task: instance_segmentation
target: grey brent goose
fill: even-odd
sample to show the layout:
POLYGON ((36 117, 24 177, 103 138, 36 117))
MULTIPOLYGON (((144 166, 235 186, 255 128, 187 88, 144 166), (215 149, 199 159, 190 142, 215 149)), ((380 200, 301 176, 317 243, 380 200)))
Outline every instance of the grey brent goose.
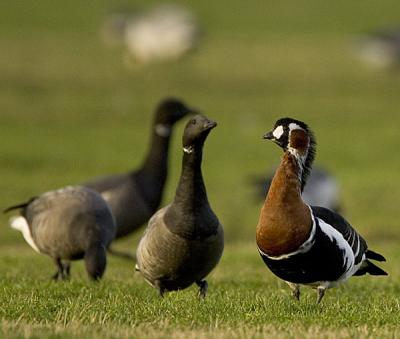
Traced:
POLYGON ((145 159, 141 166, 137 170, 124 174, 107 176, 85 184, 84 185, 99 192, 109 205, 116 220, 117 228, 116 238, 120 238, 128 235, 136 230, 141 226, 146 223, 157 210, 160 204, 167 176, 168 164, 168 156, 170 139, 173 127, 175 123, 188 114, 196 111, 188 107, 178 99, 169 98, 162 101, 156 109, 152 126, 152 134, 150 148, 145 159))
POLYGON ((81 186, 71 186, 61 189, 47 192, 22 204, 10 207, 5 212, 20 208, 20 216, 11 218, 10 223, 11 227, 22 232, 25 239, 32 248, 37 252, 49 255, 54 261, 57 266, 57 272, 52 278, 62 280, 69 277, 71 260, 84 259, 89 277, 96 280, 101 278, 106 268, 106 249, 114 237, 116 230, 115 221, 107 204, 97 192, 81 186))
POLYGON ((169 205, 161 209, 151 218, 142 238, 139 243, 136 254, 137 260, 136 268, 151 285, 157 288, 161 296, 167 291, 184 289, 195 282, 199 287, 199 295, 205 297, 208 285, 205 278, 218 263, 222 254, 224 245, 222 226, 209 204, 201 170, 202 152, 204 143, 211 129, 215 127, 216 123, 201 115, 196 115, 185 127, 183 138, 183 158, 181 175, 173 202, 169 205))

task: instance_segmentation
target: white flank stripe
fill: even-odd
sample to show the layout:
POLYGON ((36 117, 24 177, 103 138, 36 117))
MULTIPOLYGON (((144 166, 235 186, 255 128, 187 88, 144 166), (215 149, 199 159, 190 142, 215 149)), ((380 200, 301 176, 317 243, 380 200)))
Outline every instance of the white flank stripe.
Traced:
POLYGON ((103 199, 107 202, 109 202, 110 201, 112 196, 113 196, 113 192, 112 190, 108 190, 103 192, 102 191, 101 195, 103 199))
POLYGON ((40 251, 36 245, 31 235, 30 229, 27 222, 25 218, 21 216, 17 216, 19 217, 14 217, 9 220, 10 226, 14 229, 20 231, 23 235, 23 236, 26 241, 36 252, 40 253, 40 251))
POLYGON ((357 233, 354 237, 354 239, 357 235, 357 249, 355 253, 354 254, 355 257, 357 257, 358 253, 359 255, 360 245, 360 241, 359 236, 357 233))
POLYGON ((349 244, 344 238, 342 234, 330 225, 323 220, 318 217, 319 224, 321 231, 327 235, 331 241, 335 241, 338 247, 344 251, 344 256, 343 258, 346 266, 345 271, 342 276, 337 280, 339 281, 346 280, 355 273, 355 257, 352 249, 349 244))

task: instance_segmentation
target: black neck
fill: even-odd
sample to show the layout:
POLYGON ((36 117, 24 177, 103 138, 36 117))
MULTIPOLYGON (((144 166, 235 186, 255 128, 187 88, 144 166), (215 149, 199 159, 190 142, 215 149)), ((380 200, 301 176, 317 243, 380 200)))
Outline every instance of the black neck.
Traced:
POLYGON ((151 175, 165 180, 167 172, 168 161, 168 157, 170 138, 170 134, 165 136, 160 135, 156 133, 155 125, 153 125, 152 137, 149 150, 145 159, 142 166, 142 170, 146 173, 151 175))
POLYGON ((167 178, 168 166, 168 156, 170 136, 163 136, 156 133, 155 129, 153 129, 150 148, 141 168, 139 170, 132 173, 141 195, 151 209, 156 209, 159 205, 161 201, 165 183, 167 178))
POLYGON ((206 237, 216 233, 218 228, 219 222, 212 210, 209 204, 201 170, 202 152, 201 147, 191 149, 191 153, 185 153, 183 157, 181 177, 177 188, 174 200, 164 217, 165 224, 172 232, 182 237, 189 239, 196 239, 206 237))
POLYGON ((194 205, 199 206, 199 204, 208 204, 207 194, 202 175, 201 167, 202 157, 202 147, 199 146, 191 149, 191 153, 184 153, 182 163, 182 168, 180 180, 176 192, 174 203, 184 207, 184 209, 189 209, 194 207, 194 205))

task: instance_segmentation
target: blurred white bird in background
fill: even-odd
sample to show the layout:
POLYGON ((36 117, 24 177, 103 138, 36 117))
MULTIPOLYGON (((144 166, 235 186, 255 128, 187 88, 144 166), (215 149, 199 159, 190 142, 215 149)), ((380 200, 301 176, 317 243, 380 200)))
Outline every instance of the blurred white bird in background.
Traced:
POLYGON ((196 46, 199 40, 200 34, 200 29, 197 20, 192 12, 185 8, 177 5, 168 4, 168 5, 163 4, 152 8, 146 11, 136 12, 115 12, 108 15, 105 20, 101 28, 101 36, 106 45, 110 47, 123 46, 126 55, 125 60, 128 64, 145 64, 175 61, 184 56, 196 46))
POLYGON ((395 28, 387 28, 371 33, 362 35, 357 41, 357 52, 361 60, 370 65, 381 69, 397 67, 400 66, 400 27, 395 28))

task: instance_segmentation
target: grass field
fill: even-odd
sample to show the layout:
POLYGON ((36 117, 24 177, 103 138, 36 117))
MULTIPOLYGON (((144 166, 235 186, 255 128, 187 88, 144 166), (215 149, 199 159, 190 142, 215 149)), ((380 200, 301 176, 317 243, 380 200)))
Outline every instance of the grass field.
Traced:
MULTIPOLYGON (((209 295, 205 301, 198 301, 194 287, 161 299, 134 271, 134 263, 110 257, 105 278, 98 284, 89 283, 81 262, 73 264, 71 281, 59 283, 48 281, 54 269, 51 259, 33 252, 19 235, 7 227, 7 216, 0 216, 0 337, 162 337, 186 338, 287 337, 359 337, 400 338, 400 277, 399 178, 400 74, 393 71, 378 71, 361 64, 353 55, 352 42, 355 35, 382 25, 396 24, 400 4, 395 0, 351 2, 341 0, 329 4, 320 0, 280 1, 183 1, 195 10, 204 26, 204 38, 196 53, 178 63, 127 70, 122 62, 121 51, 105 49, 99 38, 98 27, 106 12, 119 5, 140 6, 140 1, 70 1, 56 4, 51 0, 0 2, 0 180, 0 208, 4 208, 38 193, 104 174, 122 172, 139 165, 145 153, 151 114, 158 100, 168 95, 178 95, 220 123, 206 142, 203 167, 209 198, 225 229, 227 243, 221 263, 209 278, 209 295), (278 162, 282 152, 275 146, 260 139, 281 116, 291 116, 306 121, 313 129, 318 140, 317 162, 335 174, 340 184, 345 216, 367 240, 371 248, 384 254, 389 261, 381 266, 390 273, 389 277, 356 277, 337 289, 329 290, 320 306, 316 306, 314 291, 304 289, 301 303, 292 300, 287 287, 270 273, 260 259, 254 241, 255 228, 261 203, 256 201, 248 179, 253 175, 265 173, 278 162)), ((182 122, 176 129, 171 147, 170 174, 164 203, 173 196, 180 170, 182 122)), ((117 243, 117 247, 135 251, 138 235, 117 243)))

